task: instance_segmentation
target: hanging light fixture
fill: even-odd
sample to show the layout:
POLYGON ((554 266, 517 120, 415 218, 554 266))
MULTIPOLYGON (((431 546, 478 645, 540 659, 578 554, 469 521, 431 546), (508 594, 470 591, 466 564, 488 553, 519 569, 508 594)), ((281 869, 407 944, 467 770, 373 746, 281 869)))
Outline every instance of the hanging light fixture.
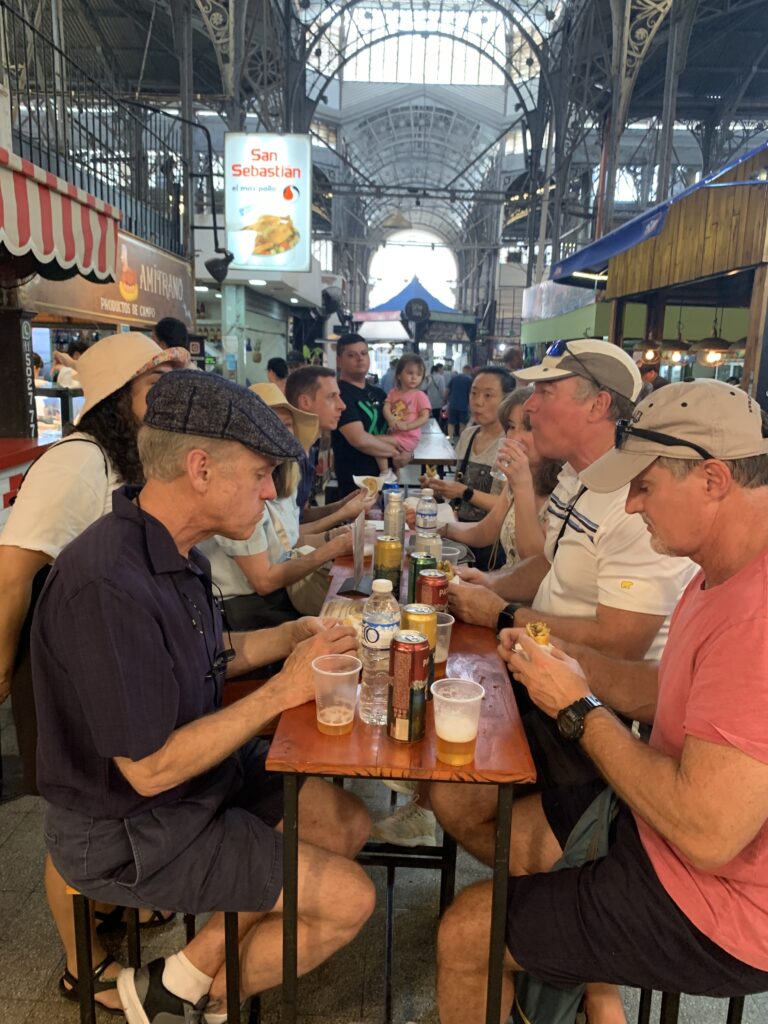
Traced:
POLYGON ((689 350, 695 354, 699 364, 706 367, 715 368, 723 364, 731 348, 731 343, 721 337, 723 312, 721 309, 720 318, 720 324, 718 328, 717 310, 716 313, 711 336, 692 343, 689 350))
POLYGON ((673 340, 663 340, 661 344, 661 354, 670 364, 678 366, 687 361, 686 356, 691 347, 683 338, 682 323, 682 304, 679 309, 677 329, 677 337, 673 340))

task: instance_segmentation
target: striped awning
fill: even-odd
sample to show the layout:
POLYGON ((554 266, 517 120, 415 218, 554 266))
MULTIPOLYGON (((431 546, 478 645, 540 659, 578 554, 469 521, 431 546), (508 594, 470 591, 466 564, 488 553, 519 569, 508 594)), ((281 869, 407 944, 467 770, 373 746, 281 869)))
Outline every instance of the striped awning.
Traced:
POLYGON ((45 265, 60 268, 55 276, 64 277, 68 271, 102 281, 114 279, 117 259, 118 228, 121 216, 119 210, 0 146, 0 243, 14 256, 32 255, 41 265, 40 272, 45 275, 45 265))

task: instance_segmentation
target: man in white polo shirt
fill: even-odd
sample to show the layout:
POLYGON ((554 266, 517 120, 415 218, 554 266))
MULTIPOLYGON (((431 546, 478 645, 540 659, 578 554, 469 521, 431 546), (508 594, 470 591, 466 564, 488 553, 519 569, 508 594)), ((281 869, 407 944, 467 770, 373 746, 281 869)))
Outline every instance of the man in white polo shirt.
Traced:
MULTIPOLYGON (((616 420, 630 418, 642 382, 636 364, 620 347, 592 339, 553 343, 540 365, 516 372, 518 379, 535 382, 535 392, 525 405, 539 455, 565 461, 550 503, 545 553, 489 575, 463 570, 463 581, 451 584, 450 610, 468 622, 499 629, 544 620, 561 639, 592 647, 616 657, 657 660, 664 648, 671 611, 694 569, 689 559, 666 557, 653 551, 642 520, 625 514, 626 487, 610 495, 591 492, 578 475, 613 446, 616 420)), ((591 765, 571 748, 564 748, 550 724, 530 704, 524 690, 517 694, 542 785, 581 781, 594 773, 591 765)), ((628 704, 614 709, 632 720, 637 709, 628 704)), ((445 794, 453 806, 457 795, 445 794)))

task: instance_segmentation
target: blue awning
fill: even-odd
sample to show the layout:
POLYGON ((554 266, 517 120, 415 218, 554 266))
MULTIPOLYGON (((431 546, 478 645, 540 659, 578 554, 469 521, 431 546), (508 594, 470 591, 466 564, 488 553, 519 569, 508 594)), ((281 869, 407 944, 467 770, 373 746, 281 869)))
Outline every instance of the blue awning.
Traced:
POLYGON ((443 303, 429 292, 421 283, 415 275, 405 288, 400 292, 386 301, 373 308, 370 312, 401 312, 409 300, 416 298, 424 300, 432 312, 455 313, 456 311, 443 303))
POLYGON ((550 278, 558 283, 594 287, 595 277, 585 275, 600 275, 607 269, 609 259, 636 246, 640 243, 656 236, 662 231, 669 208, 768 148, 768 143, 764 143, 661 203, 639 215, 568 257, 553 265, 550 278))

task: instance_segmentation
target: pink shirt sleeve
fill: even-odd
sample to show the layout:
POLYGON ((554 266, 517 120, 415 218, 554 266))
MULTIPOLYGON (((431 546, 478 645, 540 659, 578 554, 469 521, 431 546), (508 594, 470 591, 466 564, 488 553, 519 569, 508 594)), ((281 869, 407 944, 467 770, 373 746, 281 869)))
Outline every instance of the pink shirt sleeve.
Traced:
POLYGON ((426 410, 431 413, 431 402, 425 393, 419 390, 412 393, 415 395, 415 405, 418 414, 426 410))

